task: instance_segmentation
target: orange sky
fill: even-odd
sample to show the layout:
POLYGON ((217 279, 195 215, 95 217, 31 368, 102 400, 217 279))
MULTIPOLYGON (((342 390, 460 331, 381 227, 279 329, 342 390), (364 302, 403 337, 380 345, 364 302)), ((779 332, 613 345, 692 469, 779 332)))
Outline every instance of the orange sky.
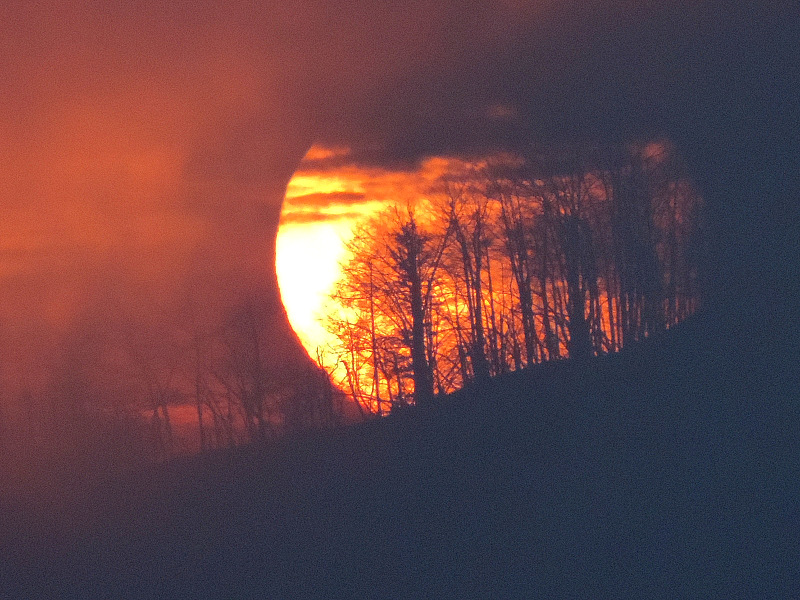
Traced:
MULTIPOLYGON (((405 83, 416 70, 460 62, 460 40, 472 46, 508 38, 510 25, 529 12, 514 2, 465 4, 423 0, 411 11, 385 4, 355 0, 332 11, 327 4, 309 0, 290 3, 197 1, 189 4, 145 0, 135 3, 44 0, 0 3, 0 297, 0 394, 13 395, 34 383, 46 383, 65 351, 64 336, 83 327, 110 327, 113 320, 135 317, 143 327, 182 326, 177 310, 191 298, 216 317, 245 296, 261 293, 270 303, 275 325, 275 355, 294 344, 285 325, 272 271, 275 232, 286 184, 313 139, 339 140, 308 155, 309 162, 335 159, 346 143, 382 144, 401 123, 417 119, 399 104, 390 122, 374 109, 388 107, 383 97, 400 98, 389 90, 405 83)), ((329 239, 334 245, 323 254, 337 255, 330 224, 362 211, 366 203, 342 196, 316 211, 328 217, 299 247, 307 250, 311 240, 329 239)), ((300 204, 309 205, 332 189, 320 188, 320 174, 313 172, 304 192, 296 178, 289 195, 307 195, 300 204)), ((388 170, 354 192, 381 201, 394 182, 388 170)), ((320 221, 312 212, 288 209, 280 247, 291 241, 291 222, 320 221)), ((344 168, 336 189, 347 191, 359 175, 344 168)))

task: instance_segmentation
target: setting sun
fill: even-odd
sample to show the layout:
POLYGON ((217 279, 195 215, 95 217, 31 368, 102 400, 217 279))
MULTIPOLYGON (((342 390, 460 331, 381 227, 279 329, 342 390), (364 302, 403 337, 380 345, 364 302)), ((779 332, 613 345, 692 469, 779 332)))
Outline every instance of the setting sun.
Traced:
POLYGON ((341 274, 340 263, 345 257, 345 244, 350 238, 355 225, 370 215, 391 204, 413 203, 426 194, 432 183, 446 173, 464 165, 457 159, 438 157, 426 158, 416 170, 404 171, 362 166, 348 160, 350 151, 343 147, 329 148, 316 144, 310 148, 287 187, 276 245, 276 270, 282 299, 290 323, 311 357, 316 359, 318 350, 324 350, 334 339, 321 324, 326 304, 341 274))
POLYGON ((333 221, 302 224, 282 225, 277 239, 276 254, 276 269, 282 298, 290 323, 311 356, 315 358, 316 348, 325 346, 329 336, 318 320, 318 316, 340 273, 338 264, 344 253, 344 241, 349 234, 351 224, 347 221, 333 221))

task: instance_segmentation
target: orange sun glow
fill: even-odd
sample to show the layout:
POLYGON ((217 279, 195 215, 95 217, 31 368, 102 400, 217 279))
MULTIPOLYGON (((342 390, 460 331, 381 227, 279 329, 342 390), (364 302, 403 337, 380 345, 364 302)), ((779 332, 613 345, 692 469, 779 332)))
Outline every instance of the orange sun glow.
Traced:
POLYGON ((350 239, 354 226, 360 221, 389 204, 412 202, 424 195, 432 183, 451 168, 454 159, 436 157, 425 160, 415 171, 392 171, 373 167, 369 168, 347 163, 349 149, 315 145, 309 150, 287 188, 276 245, 276 270, 282 298, 290 323, 311 357, 315 358, 335 340, 325 329, 320 321, 329 302, 329 297, 341 275, 340 262, 346 258, 345 244, 350 239))

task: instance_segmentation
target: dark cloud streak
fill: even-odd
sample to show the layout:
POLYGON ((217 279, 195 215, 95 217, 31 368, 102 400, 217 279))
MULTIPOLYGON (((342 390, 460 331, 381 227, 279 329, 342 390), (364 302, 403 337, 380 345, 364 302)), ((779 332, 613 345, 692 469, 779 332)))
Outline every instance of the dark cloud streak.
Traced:
POLYGON ((300 212, 284 212, 281 218, 281 225, 294 225, 341 221, 353 221, 364 218, 364 213, 356 211, 329 213, 318 211, 302 211, 300 212))
POLYGON ((293 208, 311 207, 318 208, 328 208, 334 206, 344 206, 368 202, 369 200, 364 193, 354 192, 325 192, 321 193, 313 193, 290 197, 285 202, 285 206, 293 208))

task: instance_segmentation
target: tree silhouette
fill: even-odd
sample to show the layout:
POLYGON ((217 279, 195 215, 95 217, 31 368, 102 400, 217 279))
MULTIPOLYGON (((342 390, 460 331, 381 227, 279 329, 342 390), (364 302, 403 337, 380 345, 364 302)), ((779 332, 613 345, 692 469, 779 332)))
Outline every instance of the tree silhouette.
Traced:
POLYGON ((405 403, 412 387, 416 404, 428 402, 434 392, 446 393, 477 379, 560 357, 585 359, 655 334, 691 314, 699 303, 696 242, 701 226, 698 219, 701 204, 668 144, 656 142, 608 149, 566 149, 549 156, 532 155, 528 158, 500 156, 446 175, 431 190, 430 198, 405 211, 391 207, 355 230, 334 299, 346 314, 333 310, 327 326, 340 340, 339 354, 346 374, 343 382, 362 407, 380 414, 384 396, 396 407, 405 403))

